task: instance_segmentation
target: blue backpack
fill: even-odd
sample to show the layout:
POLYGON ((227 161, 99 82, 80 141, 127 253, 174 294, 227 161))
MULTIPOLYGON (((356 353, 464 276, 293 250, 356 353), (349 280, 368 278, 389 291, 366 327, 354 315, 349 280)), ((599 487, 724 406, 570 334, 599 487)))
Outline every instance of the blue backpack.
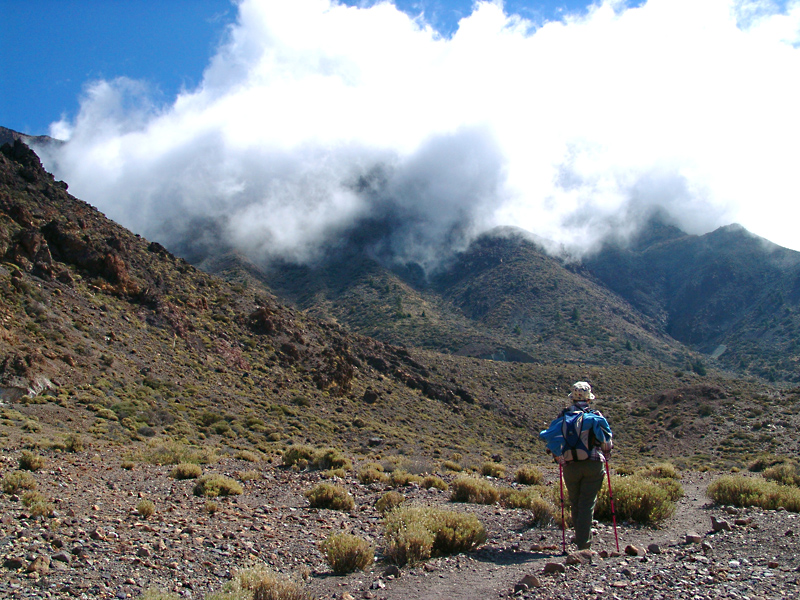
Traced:
POLYGON ((540 432, 539 437, 546 442, 547 447, 554 456, 564 456, 569 461, 579 461, 588 459, 592 448, 598 443, 594 431, 595 419, 603 419, 594 410, 588 409, 570 411, 566 409, 551 423, 548 429, 540 432), (584 428, 584 422, 588 418, 588 427, 584 428))

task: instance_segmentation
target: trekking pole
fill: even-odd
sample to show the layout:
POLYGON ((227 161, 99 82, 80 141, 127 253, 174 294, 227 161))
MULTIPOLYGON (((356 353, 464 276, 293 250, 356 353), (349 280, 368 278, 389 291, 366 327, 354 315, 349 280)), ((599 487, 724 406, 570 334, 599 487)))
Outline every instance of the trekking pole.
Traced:
MULTIPOLYGON (((609 497, 614 531, 616 544, 616 549, 619 553, 619 542, 617 530, 616 518, 615 509, 610 478, 610 472, 609 463, 607 459, 605 462, 609 489, 609 497)), ((563 511, 563 492, 562 494, 562 513, 563 511)))
POLYGON ((563 478, 563 466, 559 461, 559 473, 560 487, 561 509, 562 538, 562 553, 566 555, 565 527, 564 508, 564 501, 563 478))

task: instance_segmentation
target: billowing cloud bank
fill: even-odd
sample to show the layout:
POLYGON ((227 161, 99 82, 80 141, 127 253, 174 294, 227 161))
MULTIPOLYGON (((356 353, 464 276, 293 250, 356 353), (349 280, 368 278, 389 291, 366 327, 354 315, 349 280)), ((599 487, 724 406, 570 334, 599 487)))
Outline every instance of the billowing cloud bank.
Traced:
POLYGON ((76 121, 54 123, 52 134, 70 139, 47 163, 80 196, 135 231, 199 257, 214 243, 238 248, 259 261, 277 257, 312 261, 353 235, 363 237, 377 255, 429 264, 480 231, 499 225, 517 225, 579 252, 608 235, 626 235, 653 210, 660 207, 687 231, 700 233, 734 221, 780 244, 800 249, 800 237, 794 231, 800 204, 800 2, 778 8, 767 2, 742 0, 652 0, 637 8, 611 0, 562 21, 535 24, 505 13, 501 3, 479 2, 449 39, 385 2, 357 9, 329 0, 242 0, 236 24, 206 70, 202 84, 165 106, 154 105, 143 83, 123 79, 90 83, 76 121))

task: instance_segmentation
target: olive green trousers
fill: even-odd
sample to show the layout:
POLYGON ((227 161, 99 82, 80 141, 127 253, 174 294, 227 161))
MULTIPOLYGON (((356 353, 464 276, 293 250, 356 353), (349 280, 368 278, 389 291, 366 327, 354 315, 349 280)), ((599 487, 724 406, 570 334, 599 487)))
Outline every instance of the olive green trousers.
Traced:
POLYGON ((593 514, 598 494, 602 486, 604 478, 604 463, 600 461, 588 460, 568 462, 564 464, 563 469, 564 482, 567 488, 572 514, 572 519, 575 532, 575 541, 579 549, 587 549, 591 547, 593 514))

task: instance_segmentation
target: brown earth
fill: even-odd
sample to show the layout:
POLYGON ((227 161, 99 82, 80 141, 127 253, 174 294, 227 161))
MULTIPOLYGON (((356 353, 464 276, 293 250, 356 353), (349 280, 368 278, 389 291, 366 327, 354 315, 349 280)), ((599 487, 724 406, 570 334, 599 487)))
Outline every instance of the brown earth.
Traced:
MULTIPOLYGON (((96 448, 77 454, 46 452, 47 466, 34 474, 39 492, 55 503, 54 516, 34 519, 16 495, 0 494, 0 554, 4 563, 0 573, 0 598, 134 598, 153 588, 199 599, 221 589, 237 570, 255 562, 267 562, 276 572, 307 580, 305 585, 314 598, 456 599, 461 600, 514 596, 516 586, 528 575, 531 589, 518 589, 518 598, 794 598, 798 583, 800 521, 795 513, 718 507, 706 500, 705 488, 719 473, 684 473, 682 483, 686 492, 674 516, 658 528, 618 523, 620 555, 616 557, 613 525, 599 522, 591 562, 566 566, 563 573, 544 574, 546 564, 571 562, 561 555, 561 529, 530 527, 527 511, 451 503, 447 492, 409 487, 399 488, 408 501, 475 513, 488 530, 488 541, 475 552, 437 559, 393 573, 382 557, 383 522, 373 503, 389 488, 380 484, 362 485, 351 475, 342 483, 354 497, 357 507, 349 512, 310 508, 302 493, 322 478, 319 472, 296 473, 268 460, 254 463, 227 457, 203 470, 245 479, 243 495, 218 500, 219 511, 210 516, 205 509, 207 499, 193 495, 193 480, 177 481, 170 476, 173 467, 136 463, 131 470, 123 469, 121 451, 96 448), (332 575, 318 544, 335 531, 347 531, 373 542, 378 560, 370 570, 345 576, 332 575), (157 512, 143 520, 134 509, 141 498, 153 500, 157 512), (711 516, 731 524, 731 531, 711 532, 711 516), (626 546, 645 549, 652 544, 659 546, 640 556, 625 555, 626 546), (702 543, 687 543, 686 535, 697 532, 702 543)), ((19 455, 16 449, 5 449, 0 477, 17 468, 19 455)), ((554 486, 556 469, 549 469, 546 475, 554 486)))

